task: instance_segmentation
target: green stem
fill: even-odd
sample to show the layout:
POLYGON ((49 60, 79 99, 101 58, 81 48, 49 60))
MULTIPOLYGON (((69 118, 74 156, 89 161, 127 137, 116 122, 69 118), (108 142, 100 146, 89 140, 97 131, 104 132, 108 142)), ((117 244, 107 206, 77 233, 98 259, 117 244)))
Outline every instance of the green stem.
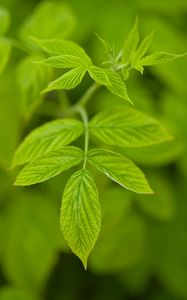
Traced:
POLYGON ((88 124, 89 122, 86 110, 81 106, 78 106, 78 105, 73 109, 78 113, 79 113, 83 121, 85 130, 85 134, 84 151, 84 158, 83 169, 87 168, 86 167, 88 153, 89 141, 89 131, 88 124))
POLYGON ((92 86, 91 85, 89 89, 88 87, 88 90, 83 95, 77 103, 76 106, 80 106, 84 107, 90 99, 100 87, 100 85, 96 83, 95 82, 92 86))
POLYGON ((87 113, 84 107, 95 93, 100 87, 100 85, 96 83, 94 83, 83 95, 80 99, 75 105, 70 107, 64 114, 65 116, 74 114, 75 113, 79 113, 83 121, 85 130, 84 152, 84 158, 83 169, 87 168, 86 167, 88 153, 89 141, 89 131, 88 124, 89 122, 87 113))

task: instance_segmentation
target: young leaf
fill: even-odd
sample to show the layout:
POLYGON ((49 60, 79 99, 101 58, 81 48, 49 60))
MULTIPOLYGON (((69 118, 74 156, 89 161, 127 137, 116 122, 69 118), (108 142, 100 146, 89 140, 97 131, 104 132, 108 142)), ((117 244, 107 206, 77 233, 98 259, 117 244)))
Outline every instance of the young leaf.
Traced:
POLYGON ((32 39, 35 43, 37 45, 45 52, 52 56, 66 55, 70 55, 78 57, 84 61, 87 65, 88 66, 92 65, 91 59, 89 57, 84 50, 84 49, 75 43, 71 41, 63 40, 57 40, 53 39, 49 40, 43 40, 37 39, 32 37, 32 39))
POLYGON ((59 78, 51 82, 47 87, 42 93, 45 93, 54 90, 59 90, 64 89, 69 90, 74 88, 80 84, 87 70, 79 68, 76 68, 69 71, 64 74, 59 78))
POLYGON ((48 180, 48 179, 53 177, 74 166, 78 165, 84 158, 84 153, 81 149, 71 146, 67 147, 64 147, 59 150, 54 151, 47 153, 26 165, 21 171, 18 175, 14 184, 16 186, 27 186, 31 185, 48 180))
POLYGON ((82 123, 76 120, 72 119, 58 119, 60 120, 55 120, 47 123, 39 127, 31 132, 23 141, 19 146, 15 153, 13 160, 13 167, 24 164, 36 159, 40 156, 55 150, 61 149, 60 148, 69 144, 80 136, 84 132, 84 127, 82 123))
POLYGON ((10 23, 10 16, 8 11, 4 8, 0 7, 0 35, 2 35, 6 33, 9 27, 10 23))
POLYGON ((138 64, 142 66, 148 66, 160 64, 169 62, 184 56, 187 55, 187 53, 181 54, 179 55, 165 52, 159 51, 161 52, 156 52, 151 55, 143 57, 141 60, 139 60, 138 64))
POLYGON ((11 46, 9 42, 9 41, 4 38, 0 38, 0 74, 2 73, 9 59, 10 54, 11 50, 11 46))
POLYGON ((139 193, 148 194, 153 193, 144 175, 140 169, 130 160, 123 156, 117 153, 111 151, 99 149, 94 149, 89 151, 88 156, 88 161, 93 165, 100 171, 102 172, 111 179, 116 182, 123 187, 128 189, 134 192, 139 193))
POLYGON ((140 44, 138 48, 133 57, 133 63, 141 59, 147 52, 151 43, 153 36, 154 32, 153 32, 145 38, 140 44))
POLYGON ((97 189, 94 180, 92 176, 86 169, 75 172, 69 180, 64 191, 62 202, 61 213, 61 228, 65 238, 72 251, 80 258, 84 265, 86 270, 87 264, 87 260, 88 256, 92 249, 97 239, 100 230, 101 222, 101 213, 97 189))
POLYGON ((104 69, 97 67, 93 66, 89 68, 89 73, 92 79, 98 83, 98 84, 105 85, 108 90, 112 93, 119 97, 124 99, 132 103, 127 93, 126 85, 118 74, 117 72, 108 69, 104 69))
POLYGON ((86 64, 83 59, 77 56, 69 55, 57 55, 59 56, 54 56, 50 57, 47 59, 40 61, 36 62, 50 67, 59 68, 82 68, 80 67, 86 68, 87 65, 86 64))
POLYGON ((123 51, 122 62, 125 63, 131 63, 132 58, 135 52, 139 41, 138 24, 138 19, 136 19, 135 23, 128 36, 124 44, 123 51))
POLYGON ((113 54, 113 50, 109 43, 107 42, 96 33, 97 38, 98 38, 104 47, 106 53, 109 58, 111 58, 109 57, 113 54))
POLYGON ((109 91, 119 97, 124 99, 128 101, 132 104, 133 104, 128 95, 127 92, 126 86, 124 82, 118 74, 118 73, 111 70, 105 70, 105 72, 107 75, 108 76, 110 85, 108 86, 107 87, 109 91))
POLYGON ((111 145, 123 147, 137 147, 146 146, 159 143, 168 140, 172 138, 167 132, 157 121, 150 117, 132 108, 128 107, 121 106, 117 106, 105 110, 97 115, 90 121, 89 125, 90 133, 102 142, 111 145))

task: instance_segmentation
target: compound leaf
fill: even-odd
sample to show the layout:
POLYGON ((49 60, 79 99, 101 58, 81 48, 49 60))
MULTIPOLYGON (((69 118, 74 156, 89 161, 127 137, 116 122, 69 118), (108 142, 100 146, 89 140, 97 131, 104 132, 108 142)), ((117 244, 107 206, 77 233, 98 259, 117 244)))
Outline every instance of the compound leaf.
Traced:
POLYGON ((152 191, 144 175, 140 169, 130 160, 123 156, 117 153, 111 151, 99 149, 94 149, 89 151, 88 157, 88 161, 98 169, 98 170, 102 172, 111 179, 116 182, 123 187, 128 189, 137 193, 149 194, 153 192, 152 191))
POLYGON ((87 260, 88 256, 94 245, 97 239, 100 230, 101 220, 101 213, 97 189, 94 180, 92 176, 87 170, 83 169, 76 172, 69 180, 64 191, 62 202, 61 213, 61 228, 65 238, 70 247, 75 254, 80 258, 83 263, 85 268, 87 267, 87 260))
POLYGON ((104 69, 94 66, 93 66, 89 68, 89 73, 92 79, 96 81, 99 84, 106 86, 106 87, 109 91, 117 96, 126 100, 132 103, 128 96, 126 86, 124 82, 118 74, 117 72, 108 69, 104 69))
POLYGON ((139 41, 138 24, 138 19, 136 19, 135 23, 128 36, 124 44, 123 51, 122 62, 125 63, 131 63, 132 58, 135 52, 139 41))
POLYGON ((47 123, 41 126, 34 130, 25 138, 16 151, 13 160, 13 166, 21 165, 29 162, 37 158, 42 155, 43 155, 52 151, 60 149, 60 148, 69 144, 80 136, 84 132, 84 127, 82 123, 76 120, 72 119, 58 119, 60 120, 55 120, 47 123))
POLYGON ((171 137, 163 127, 157 121, 150 117, 132 108, 128 107, 121 106, 117 106, 105 110, 97 115, 90 121, 89 125, 90 133, 99 140, 104 143, 111 145, 123 147, 135 147, 146 146, 160 143, 167 140, 171 140, 171 137))
POLYGON ((19 186, 26 186, 31 185, 48 180, 48 179, 53 177, 74 166, 78 165, 84 158, 84 153, 81 149, 71 146, 67 147, 64 147, 58 150, 47 153, 26 165, 21 171, 18 175, 14 184, 14 185, 19 186))
POLYGON ((42 93, 48 92, 54 90, 64 89, 69 90, 74 88, 80 84, 86 72, 86 70, 84 69, 76 68, 69 71, 64 74, 59 78, 51 82, 47 87, 42 93))

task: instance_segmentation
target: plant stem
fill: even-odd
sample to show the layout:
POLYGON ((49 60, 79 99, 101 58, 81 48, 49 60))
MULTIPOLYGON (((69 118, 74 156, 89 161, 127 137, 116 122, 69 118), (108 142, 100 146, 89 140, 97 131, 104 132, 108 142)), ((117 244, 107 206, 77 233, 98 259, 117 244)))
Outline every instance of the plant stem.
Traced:
POLYGON ((84 158, 83 169, 87 168, 86 167, 88 153, 89 141, 89 131, 88 124, 89 122, 87 113, 84 107, 95 93, 100 87, 100 85, 96 83, 94 83, 83 95, 78 102, 74 105, 70 107, 67 110, 64 115, 71 115, 75 113, 78 113, 81 117, 83 121, 85 130, 84 152, 84 158))
POLYGON ((87 157, 88 153, 89 139, 89 133, 88 122, 89 122, 87 113, 85 109, 81 106, 76 105, 76 107, 74 107, 74 110, 78 113, 79 113, 83 121, 85 129, 85 134, 84 151, 84 156, 85 154, 84 158, 83 169, 87 168, 86 167, 87 157))
POLYGON ((77 103, 76 106, 80 106, 84 107, 90 99, 100 87, 100 85, 96 83, 95 82, 92 86, 91 85, 89 89, 88 87, 88 89, 83 95, 77 103))

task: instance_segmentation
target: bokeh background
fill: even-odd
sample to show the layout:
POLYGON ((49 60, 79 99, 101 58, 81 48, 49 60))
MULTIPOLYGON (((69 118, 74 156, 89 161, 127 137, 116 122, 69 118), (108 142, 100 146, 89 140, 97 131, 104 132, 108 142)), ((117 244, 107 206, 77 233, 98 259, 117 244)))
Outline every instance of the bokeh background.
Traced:
MULTIPOLYGON (((13 45, 8 62, 0 77, 0 300, 124 300, 187 300, 187 121, 187 58, 183 58, 171 63, 146 69, 143 76, 133 71, 127 85, 130 97, 135 103, 137 108, 159 119, 176 138, 172 141, 152 147, 131 149, 118 149, 123 153, 134 160, 145 172, 155 192, 153 196, 143 195, 139 196, 131 192, 126 191, 112 183, 102 175, 95 173, 95 179, 99 187, 102 212, 102 229, 98 240, 88 262, 88 270, 84 271, 80 261, 68 249, 59 228, 59 214, 62 192, 71 170, 47 182, 28 188, 15 188, 12 184, 18 171, 9 169, 14 151, 18 144, 29 131, 49 120, 59 117, 59 111, 63 111, 69 102, 74 103, 92 82, 87 78, 75 91, 53 93, 45 97, 40 96, 40 91, 55 75, 54 71, 32 63, 39 55, 28 39, 29 35, 44 38, 65 38, 74 40, 84 47, 96 63, 100 64, 105 58, 102 45, 95 34, 97 33, 119 50, 136 17, 140 18, 139 27, 142 38, 155 29, 155 35, 151 47, 153 51, 160 50, 176 53, 187 52, 187 0, 159 0, 155 1, 145 0, 70 0, 64 1, 10 0, 0 0, 0 6, 6 8, 10 14, 10 26, 5 38, 11 39, 13 45)), ((103 89, 90 102, 88 109, 90 115, 109 105, 122 104, 122 101, 103 89)), ((2 55, 0 46, 0 61, 2 55)))

